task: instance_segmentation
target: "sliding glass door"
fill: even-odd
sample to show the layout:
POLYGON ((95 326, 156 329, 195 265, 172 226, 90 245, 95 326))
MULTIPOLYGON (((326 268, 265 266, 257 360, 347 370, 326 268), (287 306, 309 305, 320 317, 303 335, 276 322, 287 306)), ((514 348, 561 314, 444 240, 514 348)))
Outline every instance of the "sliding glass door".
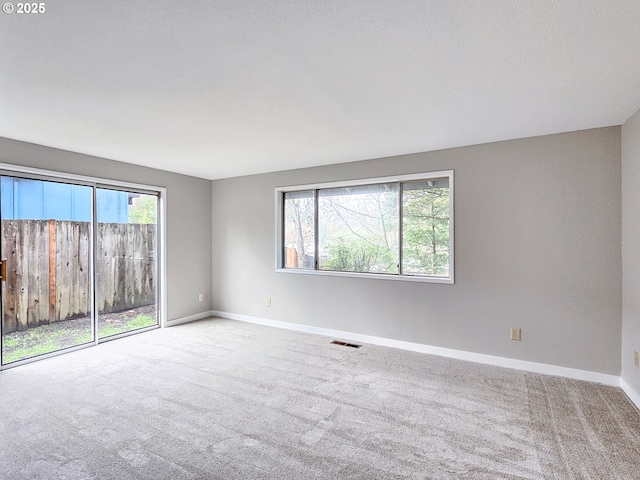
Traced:
POLYGON ((83 184, 38 177, 26 178, 10 175, 0 175, 0 274, 1 278, 0 367, 68 349, 93 344, 135 331, 157 327, 159 323, 158 298, 158 214, 159 194, 154 192, 125 190, 89 183, 83 184))
POLYGON ((111 189, 97 188, 97 246, 96 250, 98 327, 98 335, 100 339, 152 326, 158 325, 156 281, 158 195, 111 189))
POLYGON ((88 186, 7 176, 0 176, 1 199, 0 248, 2 259, 2 353, 1 357, 3 365, 93 342, 94 336, 92 317, 91 272, 90 266, 92 229, 92 188, 88 186))

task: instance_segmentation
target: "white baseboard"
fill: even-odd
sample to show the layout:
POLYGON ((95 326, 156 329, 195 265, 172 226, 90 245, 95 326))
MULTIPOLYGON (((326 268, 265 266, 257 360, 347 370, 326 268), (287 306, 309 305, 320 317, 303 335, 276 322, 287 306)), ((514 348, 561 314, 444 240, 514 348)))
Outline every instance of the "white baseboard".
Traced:
POLYGON ((166 326, 169 327, 178 325, 198 320, 214 316, 214 311, 206 311, 201 313, 200 313, 180 318, 169 320, 166 322, 166 326))
POLYGON ((625 393, 636 406, 640 410, 640 394, 637 392, 630 386, 620 377, 620 386, 625 393))
POLYGON ((432 346, 416 343, 366 335, 300 324, 286 322, 251 316, 213 310, 211 314, 219 317, 251 323, 332 337, 359 342, 367 343, 451 358, 456 359, 532 372, 600 383, 606 385, 620 387, 621 385, 619 376, 527 361, 432 346))

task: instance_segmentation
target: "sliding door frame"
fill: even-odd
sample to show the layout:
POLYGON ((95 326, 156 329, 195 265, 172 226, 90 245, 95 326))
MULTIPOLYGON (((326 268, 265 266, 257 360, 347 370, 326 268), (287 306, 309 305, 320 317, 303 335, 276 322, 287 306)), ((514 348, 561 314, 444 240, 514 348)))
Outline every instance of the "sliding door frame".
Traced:
MULTIPOLYGON (((156 196, 157 197, 156 242, 156 269, 155 278, 160 278, 159 271, 160 269, 158 259, 161 258, 165 249, 160 235, 161 225, 165 225, 165 221, 161 221, 160 206, 161 193, 157 189, 133 187, 116 186, 111 183, 96 183, 93 192, 93 216, 95 227, 93 231, 93 254, 94 258, 98 259, 97 244, 98 224, 100 223, 97 210, 97 194, 99 189, 156 196)), ((97 288, 94 292, 92 307, 95 312, 96 343, 102 343, 128 336, 134 333, 140 333, 158 328, 163 326, 161 318, 160 312, 166 310, 161 305, 160 286, 165 283, 162 281, 155 283, 155 304, 158 320, 157 324, 100 338, 98 326, 99 320, 99 299, 97 293, 97 288)), ((98 273, 97 268, 93 277, 96 282, 98 273)))
MULTIPOLYGON (((91 202, 91 254, 89 258, 91 299, 91 318, 93 341, 80 345, 14 362, 7 365, 0 364, 0 371, 78 350, 94 346, 112 340, 133 334, 140 333, 157 328, 167 328, 167 257, 166 240, 167 236, 166 221, 167 189, 163 187, 82 175, 73 174, 4 163, 0 163, 0 176, 8 176, 27 179, 56 182, 77 185, 88 186, 92 188, 91 202), (98 312, 96 285, 97 212, 96 195, 98 188, 129 191, 157 195, 157 239, 156 304, 158 319, 158 325, 140 329, 112 336, 99 340, 97 328, 98 312)), ((2 351, 2 343, 3 339, 0 330, 0 355, 2 351)))

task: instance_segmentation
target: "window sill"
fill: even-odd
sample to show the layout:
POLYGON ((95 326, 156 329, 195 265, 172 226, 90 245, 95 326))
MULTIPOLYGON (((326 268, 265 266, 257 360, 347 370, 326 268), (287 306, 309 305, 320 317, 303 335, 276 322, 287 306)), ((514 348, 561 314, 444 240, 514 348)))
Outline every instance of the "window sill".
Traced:
POLYGON ((402 275, 367 273, 345 272, 321 270, 282 268, 276 268, 276 273, 311 275, 346 277, 373 279, 425 283, 450 284, 454 284, 453 277, 430 277, 424 276, 402 275))

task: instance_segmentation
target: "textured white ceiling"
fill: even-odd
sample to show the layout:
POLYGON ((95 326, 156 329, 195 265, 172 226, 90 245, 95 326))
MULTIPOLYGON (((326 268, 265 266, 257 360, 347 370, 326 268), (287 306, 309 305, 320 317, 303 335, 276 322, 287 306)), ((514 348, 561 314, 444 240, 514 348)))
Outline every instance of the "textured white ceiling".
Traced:
POLYGON ((333 0, 123 1, 51 0, 43 14, 0 14, 0 136, 11 138, 212 179, 387 156, 624 123, 640 106, 640 2, 636 0, 467 0, 333 0))

